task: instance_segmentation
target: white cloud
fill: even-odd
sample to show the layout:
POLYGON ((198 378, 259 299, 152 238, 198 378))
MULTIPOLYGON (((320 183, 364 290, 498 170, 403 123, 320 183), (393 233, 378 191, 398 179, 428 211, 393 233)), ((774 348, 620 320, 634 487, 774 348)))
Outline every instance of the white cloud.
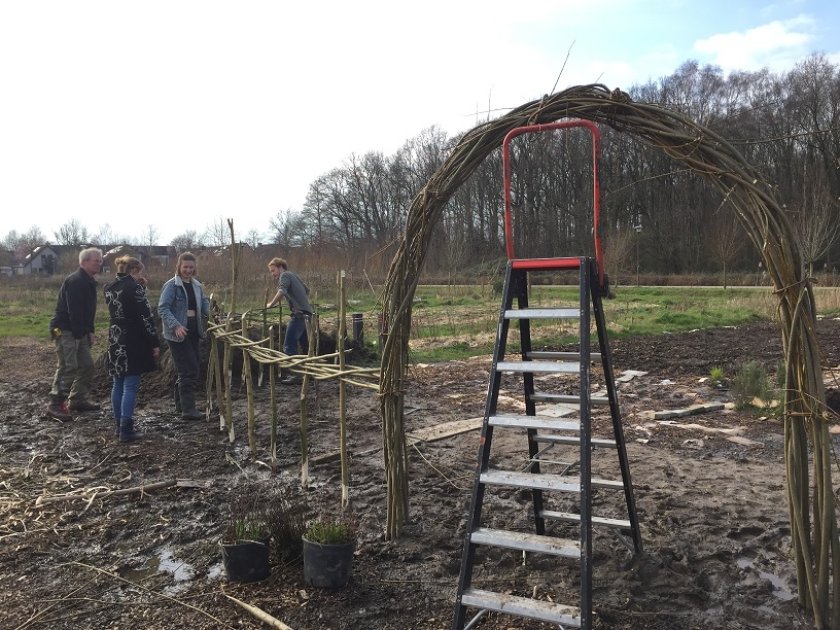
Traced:
POLYGON ((740 32, 721 33, 695 42, 693 49, 708 56, 712 64, 720 66, 726 73, 732 70, 755 70, 766 67, 772 70, 789 69, 797 61, 807 54, 809 45, 814 39, 815 24, 813 19, 805 14, 789 20, 777 20, 740 32))

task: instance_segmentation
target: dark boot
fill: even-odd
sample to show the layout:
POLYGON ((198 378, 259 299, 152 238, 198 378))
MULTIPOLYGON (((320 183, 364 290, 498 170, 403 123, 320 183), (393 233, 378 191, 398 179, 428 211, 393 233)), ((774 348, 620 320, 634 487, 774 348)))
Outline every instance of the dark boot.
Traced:
POLYGON ((120 435, 120 426, 121 422, 119 418, 114 418, 115 424, 115 435, 118 436, 120 435))
POLYGON ((72 420, 72 416, 67 406, 66 400, 59 396, 52 396, 51 401, 47 408, 47 415, 52 418, 64 422, 72 420))
POLYGON ((178 384, 176 384, 174 390, 174 404, 176 413, 181 413, 182 410, 180 392, 180 388, 178 384))
POLYGON ((134 431, 133 422, 133 418, 122 418, 120 422, 119 439, 120 442, 131 442, 139 439, 140 435, 134 431))
POLYGON ((82 413, 92 411, 98 411, 102 408, 99 404, 85 399, 78 400, 74 400, 70 401, 69 406, 71 411, 81 412, 82 413))
POLYGON ((186 383, 181 383, 179 386, 180 403, 182 418, 188 420, 195 420, 202 419, 205 415, 196 409, 195 391, 191 382, 186 383))
POLYGON ((284 384, 297 384, 301 383, 301 376, 292 372, 291 370, 287 369, 281 368, 280 373, 280 378, 279 383, 284 384))

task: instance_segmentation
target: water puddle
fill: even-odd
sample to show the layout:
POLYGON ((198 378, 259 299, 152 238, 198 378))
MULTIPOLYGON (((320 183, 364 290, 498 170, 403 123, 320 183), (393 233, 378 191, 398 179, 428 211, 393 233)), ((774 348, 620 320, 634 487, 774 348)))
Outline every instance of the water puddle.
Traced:
MULTIPOLYGON (((761 570, 757 571, 759 577, 770 582, 773 588, 772 592, 775 597, 783 601, 789 601, 796 597, 787 586, 783 578, 775 574, 761 570)), ((742 569, 754 569, 754 561, 748 557, 741 556, 736 559, 736 565, 742 569)))
POLYGON ((224 574, 224 567, 222 561, 208 568, 207 577, 208 580, 213 580, 220 579, 224 574))
POLYGON ((167 573, 172 575, 175 584, 165 587, 164 592, 169 595, 175 594, 182 590, 194 576, 194 569, 187 563, 174 558, 171 548, 163 547, 141 567, 136 569, 125 569, 119 573, 126 579, 136 583, 140 583, 160 573, 167 573))

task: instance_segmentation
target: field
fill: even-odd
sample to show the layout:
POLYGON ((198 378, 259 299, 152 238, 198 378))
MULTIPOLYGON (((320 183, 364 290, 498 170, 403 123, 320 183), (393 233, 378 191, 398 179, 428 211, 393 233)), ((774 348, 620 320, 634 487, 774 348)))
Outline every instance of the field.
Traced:
MULTIPOLYGON (((385 491, 377 397, 372 391, 349 389, 350 500, 360 533, 350 585, 334 593, 305 586, 299 560, 273 557, 271 578, 251 585, 227 583, 223 575, 218 544, 232 509, 246 497, 265 504, 287 499, 309 517, 338 508, 340 494, 337 443, 338 386, 327 381, 314 387, 310 408, 311 472, 307 488, 299 485, 298 391, 282 389, 277 471, 270 468, 267 392, 257 391, 257 454, 252 457, 245 438, 243 390, 235 390, 236 442, 219 431, 219 418, 189 424, 171 412, 169 373, 166 369, 144 380, 137 419, 145 440, 128 446, 114 441, 107 407, 62 425, 42 415, 53 366, 52 346, 41 336, 3 335, 0 342, 0 590, 4 598, 0 628, 265 628, 225 596, 229 595, 257 606, 296 629, 449 628, 477 447, 477 430, 467 431, 436 440, 419 440, 410 447, 411 517, 400 540, 383 541, 385 491)), ((781 422, 769 409, 728 407, 670 421, 654 414, 704 403, 733 403, 732 379, 746 361, 755 360, 771 375, 782 355, 768 290, 666 289, 632 287, 606 303, 617 375, 631 369, 645 372, 620 384, 624 426, 646 551, 636 558, 609 532, 596 532, 594 609, 597 629, 759 628, 800 630, 810 626, 797 604, 784 493, 781 422), (725 376, 723 386, 708 377, 715 369, 725 376)), ((406 395, 406 429, 415 433, 482 415, 490 353, 498 308, 491 289, 474 287, 457 292, 445 287, 422 287, 416 307, 413 352, 417 358, 406 395)), ((479 580, 506 592, 558 598, 574 579, 529 559, 499 554, 479 580)), ((2 302, 3 322, 20 322, 52 301, 45 287, 41 299, 19 293, 2 302)), ((840 322, 827 316, 817 327, 827 369, 840 365, 840 322)), ((499 516, 514 510, 527 523, 529 501, 515 491, 486 508, 499 516)), ((489 615, 476 627, 490 629, 549 627, 513 617, 489 615)), ((523 443, 500 442, 501 457, 517 461, 528 454, 523 443)), ((361 311, 372 314, 376 302, 361 295, 353 297, 361 311)), ((107 377, 97 374, 97 398, 107 403, 107 377)), ((546 328, 541 334, 562 346, 566 333, 546 328)), ((835 314, 834 293, 826 295, 820 312, 835 314)), ((368 342, 376 339, 374 314, 366 315, 368 342)), ((826 370, 829 387, 835 387, 834 372, 826 370)), ((506 383, 505 395, 516 396, 512 384, 506 383)))

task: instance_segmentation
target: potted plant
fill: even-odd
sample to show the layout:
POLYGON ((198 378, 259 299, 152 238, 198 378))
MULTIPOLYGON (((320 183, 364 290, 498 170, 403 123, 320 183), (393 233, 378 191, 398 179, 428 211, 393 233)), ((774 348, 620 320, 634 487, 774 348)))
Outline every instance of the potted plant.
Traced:
POLYGON ((261 580, 270 576, 269 553, 270 531, 265 522, 258 518, 245 516, 233 520, 221 543, 223 562, 227 576, 231 581, 248 582, 261 580))
POLYGON ((310 522, 302 538, 303 544, 304 583, 319 588, 340 588, 346 585, 349 580, 352 569, 352 562, 355 546, 355 531, 351 522, 344 517, 334 519, 320 519, 310 522))

